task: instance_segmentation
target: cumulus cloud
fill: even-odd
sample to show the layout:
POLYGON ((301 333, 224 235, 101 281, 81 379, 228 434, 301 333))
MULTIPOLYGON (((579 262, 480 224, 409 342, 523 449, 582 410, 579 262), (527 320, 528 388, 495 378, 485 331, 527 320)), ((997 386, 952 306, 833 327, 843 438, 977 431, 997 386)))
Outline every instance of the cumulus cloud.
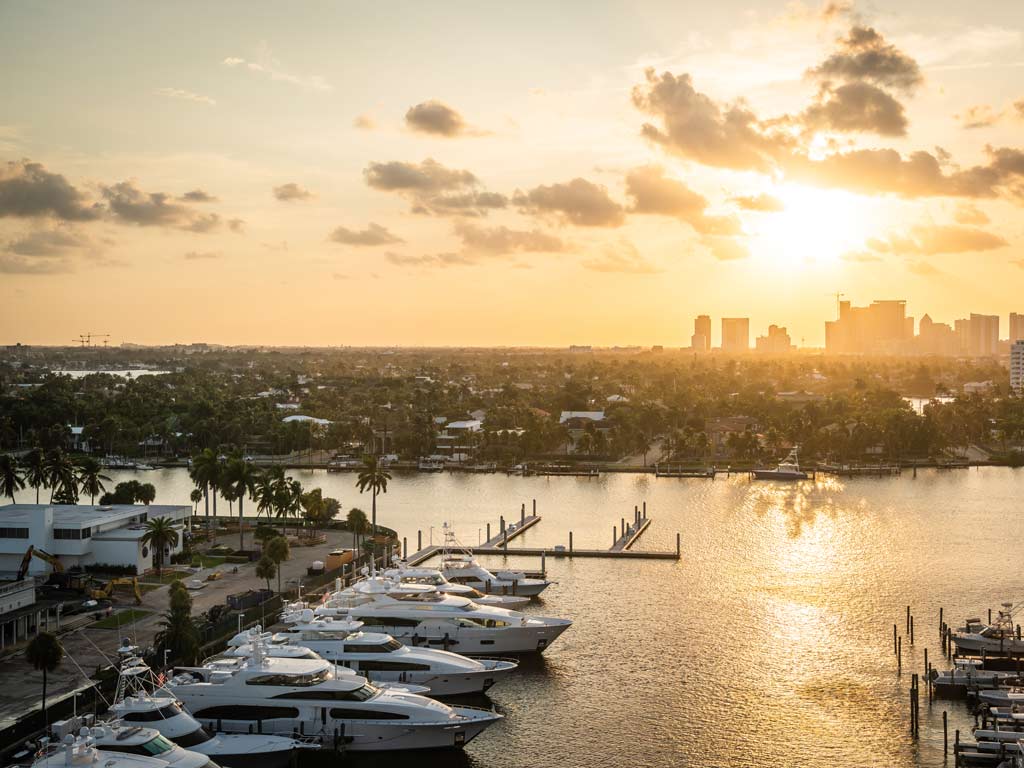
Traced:
POLYGON ((279 186, 273 187, 272 191, 273 195, 277 200, 286 202, 305 201, 315 198, 315 194, 309 190, 302 187, 296 183, 291 182, 279 186))
POLYGON ((873 238, 868 240, 867 245, 873 252, 899 255, 933 255, 988 251, 1005 247, 1010 244, 1001 236, 976 227, 953 225, 920 224, 913 226, 906 234, 894 234, 884 238, 873 238))
POLYGON ((322 75, 298 75, 285 71, 280 67, 280 63, 265 51, 260 61, 253 61, 238 57, 228 57, 223 60, 223 64, 230 68, 237 68, 268 77, 271 81, 284 83, 312 91, 331 91, 332 87, 322 75))
POLYGON ((653 274, 665 271, 643 256, 632 242, 624 239, 617 243, 606 245, 598 256, 586 259, 581 263, 586 269, 599 272, 634 274, 653 274))
POLYGON ((55 227, 57 228, 35 230, 8 242, 4 249, 8 253, 24 256, 48 258, 66 255, 70 250, 92 248, 94 244, 88 236, 70 227, 55 227))
POLYGON ((214 260, 222 257, 222 252, 218 251, 189 251, 184 254, 183 258, 187 260, 214 260))
POLYGON ((473 260, 460 253, 451 252, 423 255, 405 255, 397 253, 389 252, 384 255, 389 262, 397 266, 443 267, 458 266, 466 266, 474 264, 473 260))
POLYGON ((404 243, 403 239, 391 233, 387 228, 371 222, 365 230, 354 230, 339 226, 330 233, 329 240, 346 245, 361 246, 375 246, 404 243))
POLYGON ((618 227, 625 223, 623 206, 611 199, 606 188, 578 177, 567 182, 538 186, 526 192, 517 192, 513 201, 525 212, 540 215, 554 215, 560 222, 579 226, 602 227, 618 227))
POLYGON ((171 196, 165 193, 146 193, 139 189, 133 181, 126 181, 100 188, 106 201, 110 212, 119 222, 141 226, 156 226, 169 227, 198 232, 208 232, 218 228, 221 224, 221 218, 216 214, 199 214, 188 207, 175 201, 171 196))
POLYGON ((191 203, 202 203, 217 202, 218 198, 201 189, 194 189, 185 193, 179 198, 182 202, 191 203))
POLYGON ((459 112, 453 108, 437 100, 430 100, 416 105, 410 108, 405 115, 406 125, 412 130, 423 133, 445 137, 472 136, 478 136, 484 133, 469 126, 459 112))
POLYGON ((47 171, 42 164, 26 160, 7 162, 4 167, 0 167, 0 217, 51 217, 67 221, 88 221, 100 218, 103 213, 103 206, 95 204, 90 205, 83 194, 66 180, 65 176, 47 171))
POLYGON ((983 211, 977 207, 971 204, 959 204, 954 213, 954 218, 957 223, 967 225, 984 225, 990 222, 989 216, 983 211))
POLYGON ((960 123, 962 128, 969 129, 974 129, 988 127, 993 125, 1000 120, 1001 114, 989 105, 976 105, 967 108, 961 113, 954 116, 960 123))
POLYGON ((695 90, 690 74, 677 75, 667 72, 658 75, 652 67, 645 71, 645 83, 634 87, 631 100, 638 109, 658 119, 661 127, 646 122, 642 128, 642 135, 672 153, 711 166, 739 170, 770 171, 778 154, 793 142, 792 138, 761 123, 753 112, 741 102, 731 105, 720 105, 706 95, 695 90))
POLYGON ((708 201, 681 181, 667 177, 660 166, 647 166, 631 170, 626 176, 627 195, 634 200, 628 211, 633 213, 671 216, 688 223, 699 233, 730 235, 739 233, 741 229, 739 220, 733 216, 710 216, 705 213, 708 201))
POLYGON ((455 232, 462 240, 464 249, 469 252, 494 255, 503 255, 518 252, 558 252, 566 250, 567 246, 561 239, 537 229, 529 230, 517 230, 502 226, 487 228, 477 226, 468 222, 456 222, 455 232))
POLYGON ((754 195, 733 197, 731 201, 743 210, 762 212, 780 212, 784 210, 785 206, 782 200, 772 195, 765 193, 754 195))
POLYGON ((0 274, 44 275, 70 272, 74 271, 72 263, 66 259, 34 259, 0 252, 0 274))
POLYGON ((811 131, 868 132, 884 136, 902 136, 906 134, 908 124, 903 105, 887 92, 868 82, 851 82, 835 88, 826 85, 819 92, 818 101, 807 108, 802 116, 803 125, 811 131))
POLYGON ((216 105, 216 101, 210 97, 190 91, 182 89, 165 87, 166 88, 160 88, 155 91, 156 94, 164 97, 194 102, 212 106, 216 105))
POLYGON ((404 195, 411 202, 413 212, 418 213, 442 215, 483 216, 489 211, 506 207, 508 203, 507 197, 499 193, 486 191, 477 177, 468 170, 451 169, 428 157, 421 163, 397 161, 371 163, 363 172, 366 184, 372 188, 404 195))
POLYGON ((848 82, 869 82, 881 87, 894 88, 911 93, 924 81, 917 62, 888 42, 874 28, 854 25, 845 37, 839 39, 837 50, 818 66, 808 71, 811 76, 824 80, 838 80, 848 82))

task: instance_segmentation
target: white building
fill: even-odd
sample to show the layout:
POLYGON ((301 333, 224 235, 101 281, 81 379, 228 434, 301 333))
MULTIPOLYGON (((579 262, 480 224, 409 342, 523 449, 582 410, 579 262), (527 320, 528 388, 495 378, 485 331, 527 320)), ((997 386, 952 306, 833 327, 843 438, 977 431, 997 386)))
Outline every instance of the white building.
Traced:
MULTIPOLYGON (((182 527, 192 511, 189 505, 115 505, 111 506, 13 504, 0 507, 0 572, 16 574, 28 547, 33 546, 59 558, 64 568, 92 565, 134 566, 139 574, 153 567, 153 554, 149 546, 141 542, 147 520, 166 516, 182 527)), ((29 565, 29 574, 46 575, 51 567, 41 559, 33 558, 29 565)), ((181 549, 181 540, 168 557, 181 549)))
POLYGON ((1017 340, 1011 345, 1010 364, 1010 383, 1012 388, 1018 392, 1024 393, 1024 340, 1017 340))

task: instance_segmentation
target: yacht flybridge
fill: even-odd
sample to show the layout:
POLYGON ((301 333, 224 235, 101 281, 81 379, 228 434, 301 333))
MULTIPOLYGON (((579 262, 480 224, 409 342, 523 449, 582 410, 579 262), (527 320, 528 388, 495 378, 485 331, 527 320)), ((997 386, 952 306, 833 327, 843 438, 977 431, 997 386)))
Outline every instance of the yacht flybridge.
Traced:
POLYGON ((273 656, 284 650, 307 650, 329 661, 342 665, 376 683, 425 686, 431 696, 449 696, 484 692, 518 667, 518 663, 509 659, 487 658, 472 659, 436 648, 406 646, 387 634, 361 632, 362 623, 315 616, 313 610, 307 608, 284 619, 289 626, 285 631, 269 636, 253 630, 237 635, 229 641, 227 655, 235 656, 250 655, 253 643, 266 642, 266 653, 273 656))
POLYGON ((109 712, 126 725, 144 724, 180 746, 209 757, 226 768, 283 768, 291 764, 296 749, 320 747, 319 743, 309 739, 297 739, 285 736, 254 734, 224 734, 212 735, 184 709, 179 706, 173 695, 161 686, 161 681, 153 675, 151 670, 140 658, 129 658, 123 663, 119 673, 118 687, 109 712))
POLYGON ((757 469, 753 470, 753 475, 755 479, 764 480, 801 480, 808 479, 808 474, 800 468, 798 460, 798 448, 794 446, 787 456, 779 463, 775 469, 757 469))
POLYGON ((994 622, 990 625, 986 625, 978 618, 967 619, 966 626, 953 633, 952 638, 956 646, 957 653, 975 655, 982 653, 1024 654, 1024 641, 1016 631, 1014 616, 1023 604, 1015 605, 1006 601, 1002 605, 994 622))
MULTIPOLYGON (((572 624, 571 620, 532 616, 517 611, 477 604, 470 600, 440 593, 428 585, 398 584, 384 577, 373 576, 329 596, 313 613, 317 616, 328 616, 361 622, 372 631, 383 632, 409 646, 432 646, 466 655, 497 655, 543 652, 572 624)), ((291 621, 295 620, 294 608, 306 607, 300 604, 292 606, 291 621)))
POLYGON ((503 716, 494 712, 473 707, 452 707, 416 694, 383 690, 354 673, 341 674, 329 660, 278 658, 265 656, 261 643, 255 643, 249 658, 225 658, 197 667, 178 668, 166 687, 201 721, 226 732, 286 734, 296 733, 319 738, 323 747, 361 751, 461 747, 503 716))
MULTIPOLYGON (((481 605, 490 605, 505 608, 517 608, 529 603, 531 597, 517 590, 516 594, 487 594, 468 584, 451 582, 439 569, 420 567, 410 567, 402 560, 397 560, 391 568, 384 571, 383 575, 399 583, 432 586, 439 592, 469 599, 481 605)), ((524 581, 531 581, 524 577, 524 581)))

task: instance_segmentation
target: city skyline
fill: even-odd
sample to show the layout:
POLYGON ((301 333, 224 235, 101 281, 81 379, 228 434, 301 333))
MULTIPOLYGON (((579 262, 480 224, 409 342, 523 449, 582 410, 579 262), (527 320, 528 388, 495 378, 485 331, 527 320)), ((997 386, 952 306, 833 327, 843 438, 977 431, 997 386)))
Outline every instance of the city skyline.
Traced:
POLYGON ((752 337, 780 323, 796 345, 821 346, 837 290, 859 302, 896 294, 949 324, 973 307, 1003 317, 1018 310, 1024 258, 1020 211, 1024 166, 1024 11, 1017 2, 904 1, 882 9, 864 4, 724 1, 713 9, 651 4, 642 15, 626 4, 521 6, 514 12, 457 4, 431 8, 394 3, 354 11, 324 1, 293 10, 267 4, 143 8, 114 1, 66 6, 9 4, 0 7, 0 64, 9 76, 0 115, 0 343, 62 344, 87 331, 145 344, 214 340, 225 344, 473 345, 657 344, 687 346, 696 314, 751 318, 752 337))

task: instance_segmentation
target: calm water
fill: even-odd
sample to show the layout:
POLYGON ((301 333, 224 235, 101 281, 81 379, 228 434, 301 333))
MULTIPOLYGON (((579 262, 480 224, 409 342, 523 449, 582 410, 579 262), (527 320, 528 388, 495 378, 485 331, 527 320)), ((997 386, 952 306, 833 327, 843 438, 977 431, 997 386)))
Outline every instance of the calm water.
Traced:
MULTIPOLYGON (((969 729, 966 709, 957 702, 922 704, 921 740, 913 744, 906 732, 909 671, 922 671, 924 647, 938 657, 938 608, 945 606, 947 620, 959 622, 1005 600, 1021 600, 1020 564, 1024 558, 1024 470, 987 468, 852 480, 821 479, 798 484, 754 483, 745 478, 682 480, 623 474, 591 479, 506 477, 502 475, 397 475, 380 502, 378 518, 414 543, 417 529, 438 536, 442 519, 453 520, 462 540, 473 544, 487 523, 518 516, 520 502, 537 498, 542 522, 523 536, 520 544, 565 544, 571 529, 577 547, 610 547, 613 526, 644 499, 653 522, 638 548, 674 549, 676 531, 682 532, 682 561, 547 560, 550 575, 558 581, 532 611, 573 618, 576 623, 543 657, 492 690, 491 702, 508 717, 472 743, 464 756, 387 758, 380 765, 552 766, 740 766, 756 768, 942 766, 941 710, 949 708, 952 728, 969 729), (897 677, 891 643, 892 623, 902 624, 908 603, 916 616, 916 648, 904 648, 904 678, 897 677)), ((306 486, 320 485, 344 505, 369 509, 369 498, 354 491, 354 475, 296 472, 306 486)), ((156 484, 158 503, 188 503, 189 481, 183 469, 115 475, 142 477, 156 484)), ((513 558, 510 564, 533 569, 537 559, 513 558)))

